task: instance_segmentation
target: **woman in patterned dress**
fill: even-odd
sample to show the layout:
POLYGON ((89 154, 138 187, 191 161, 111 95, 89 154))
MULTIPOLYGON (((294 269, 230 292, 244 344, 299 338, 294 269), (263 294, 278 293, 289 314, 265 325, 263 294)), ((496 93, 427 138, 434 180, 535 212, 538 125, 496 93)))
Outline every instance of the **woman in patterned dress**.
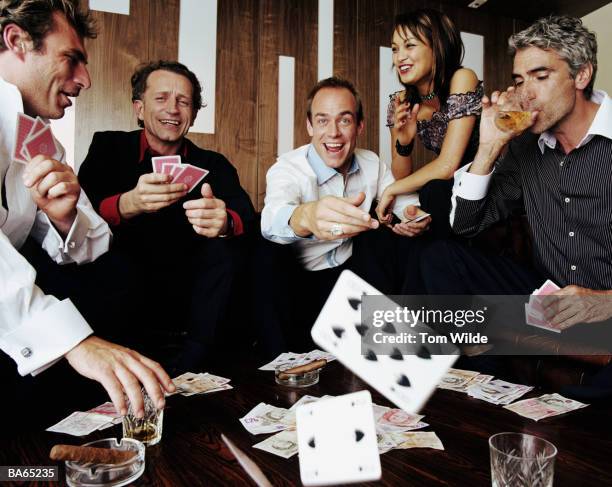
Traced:
POLYGON ((390 208, 398 195, 418 191, 422 210, 432 214, 431 232, 438 238, 450 235, 449 217, 453 175, 457 168, 473 159, 478 145, 478 128, 483 87, 473 70, 461 67, 464 48, 459 31, 449 17, 433 9, 421 9, 410 13, 398 15, 395 20, 392 42, 393 62, 399 78, 405 90, 390 95, 387 122, 391 132, 392 152, 392 171, 397 181, 385 189, 376 210, 380 221, 390 222, 390 208), (436 157, 418 170, 414 170, 411 153, 417 134, 425 148, 435 153, 436 157))

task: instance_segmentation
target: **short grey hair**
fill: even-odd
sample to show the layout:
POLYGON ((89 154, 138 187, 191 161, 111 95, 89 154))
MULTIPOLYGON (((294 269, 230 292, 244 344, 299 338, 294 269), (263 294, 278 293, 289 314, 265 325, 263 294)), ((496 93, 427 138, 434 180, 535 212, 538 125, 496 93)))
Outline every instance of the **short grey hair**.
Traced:
POLYGON ((587 63, 592 63, 593 73, 589 84, 584 90, 585 99, 590 99, 593 89, 597 68, 597 44, 596 35, 583 26, 581 19, 568 16, 550 16, 538 20, 526 29, 511 36, 509 40, 509 52, 513 57, 518 50, 530 47, 536 47, 542 49, 550 49, 556 51, 568 64, 571 76, 575 78, 579 70, 587 63))

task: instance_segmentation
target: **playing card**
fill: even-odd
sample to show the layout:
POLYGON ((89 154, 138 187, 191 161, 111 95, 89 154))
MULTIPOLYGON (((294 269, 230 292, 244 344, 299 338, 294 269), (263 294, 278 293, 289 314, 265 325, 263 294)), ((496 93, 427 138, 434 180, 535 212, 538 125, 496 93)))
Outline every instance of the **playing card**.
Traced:
POLYGON ((292 367, 301 357, 305 356, 305 354, 299 354, 291 352, 284 352, 270 362, 259 368, 258 370, 267 371, 274 371, 278 367, 282 365, 291 364, 292 367))
MULTIPOLYGON (((363 355, 361 349, 362 337, 367 331, 361 315, 361 303, 363 295, 382 295, 376 289, 350 271, 343 271, 310 332, 316 343, 336 356, 338 360, 395 404, 406 412, 417 413, 434 390, 448 369, 458 358, 456 347, 448 347, 449 355, 432 354, 428 345, 420 345, 419 352, 409 355, 396 354, 388 355, 378 355, 368 348, 363 355)), ((420 330, 428 328, 420 324, 420 330)))
POLYGON ((29 136, 23 145, 23 149, 29 160, 41 154, 56 160, 61 159, 61 151, 56 144, 50 126, 46 126, 34 135, 29 136))
POLYGON ((173 175, 174 172, 179 170, 181 169, 183 165, 182 164, 172 163, 168 163, 166 162, 162 164, 161 171, 162 174, 166 174, 173 175))
POLYGON ((546 320, 539 317, 535 314, 533 308, 532 310, 526 302, 525 307, 526 323, 529 325, 557 333, 561 333, 561 329, 556 328, 551 325, 551 322, 546 320))
POLYGON ((165 163, 166 164, 174 165, 181 164, 181 155, 173 155, 171 156, 162 156, 152 157, 153 172, 163 174, 162 167, 165 163))
POLYGON ((27 163, 28 159, 22 155, 22 151, 23 145, 35 123, 36 123, 36 120, 22 113, 18 113, 15 138, 15 142, 13 152, 13 160, 22 163, 27 163))
POLYGON ((525 305, 526 320, 527 324, 533 326, 545 329, 559 333, 562 331, 551 326, 550 322, 545 318, 544 313, 543 300, 542 296, 544 296, 552 294, 560 289, 560 287, 550 280, 547 280, 541 287, 533 292, 529 299, 529 303, 525 305))
POLYGON ((258 370, 273 371, 281 367, 282 369, 295 367, 317 360, 324 359, 328 362, 335 360, 335 356, 329 353, 316 349, 307 353, 300 353, 286 352, 282 353, 272 361, 259 368, 258 370))
POLYGON ((205 176, 209 173, 209 171, 187 164, 179 171, 179 172, 175 174, 171 184, 178 184, 182 183, 188 185, 188 191, 191 191, 199 182, 203 180, 205 176))
POLYGON ((361 391, 300 406, 296 412, 300 470, 301 480, 304 485, 327 485, 370 481, 381 479, 381 469, 370 391, 361 391))
POLYGON ((404 222, 414 222, 412 223, 418 222, 426 218, 431 215, 430 214, 425 212, 421 214, 419 214, 414 218, 407 218, 404 216, 405 217, 401 220, 404 222))
POLYGON ((550 280, 548 280, 533 294, 537 295, 547 295, 552 294, 557 291, 560 290, 560 287, 550 280))
POLYGON ((467 391, 468 395, 495 404, 509 404, 533 389, 533 387, 519 384, 515 384, 498 379, 494 379, 487 383, 476 383, 468 386, 467 391))

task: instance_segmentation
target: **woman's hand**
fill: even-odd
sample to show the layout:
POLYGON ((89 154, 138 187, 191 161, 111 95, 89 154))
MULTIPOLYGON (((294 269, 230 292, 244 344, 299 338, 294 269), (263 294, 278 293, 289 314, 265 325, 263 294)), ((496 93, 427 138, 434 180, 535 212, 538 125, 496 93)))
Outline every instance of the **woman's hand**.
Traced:
POLYGON ((418 103, 411 107, 410 103, 400 101, 401 96, 398 95, 394 98, 393 103, 395 108, 394 119, 394 127, 397 139, 401 145, 408 145, 413 141, 417 131, 417 117, 420 107, 418 103))

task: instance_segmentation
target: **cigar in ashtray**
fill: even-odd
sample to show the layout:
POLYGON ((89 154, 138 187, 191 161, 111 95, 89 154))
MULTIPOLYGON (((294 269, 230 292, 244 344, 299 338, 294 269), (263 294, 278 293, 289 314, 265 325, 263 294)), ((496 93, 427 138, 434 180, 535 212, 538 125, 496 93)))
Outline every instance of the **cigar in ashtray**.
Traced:
POLYGON ((313 361, 309 363, 298 366, 284 370, 278 373, 278 378, 284 380, 289 378, 294 375, 313 371, 321 368, 325 366, 328 360, 323 359, 319 359, 313 361))
POLYGON ((129 460, 136 456, 138 452, 131 450, 121 450, 105 448, 67 445, 60 444, 54 446, 51 450, 50 455, 50 459, 55 460, 61 460, 72 461, 81 463, 102 464, 120 464, 129 460))

